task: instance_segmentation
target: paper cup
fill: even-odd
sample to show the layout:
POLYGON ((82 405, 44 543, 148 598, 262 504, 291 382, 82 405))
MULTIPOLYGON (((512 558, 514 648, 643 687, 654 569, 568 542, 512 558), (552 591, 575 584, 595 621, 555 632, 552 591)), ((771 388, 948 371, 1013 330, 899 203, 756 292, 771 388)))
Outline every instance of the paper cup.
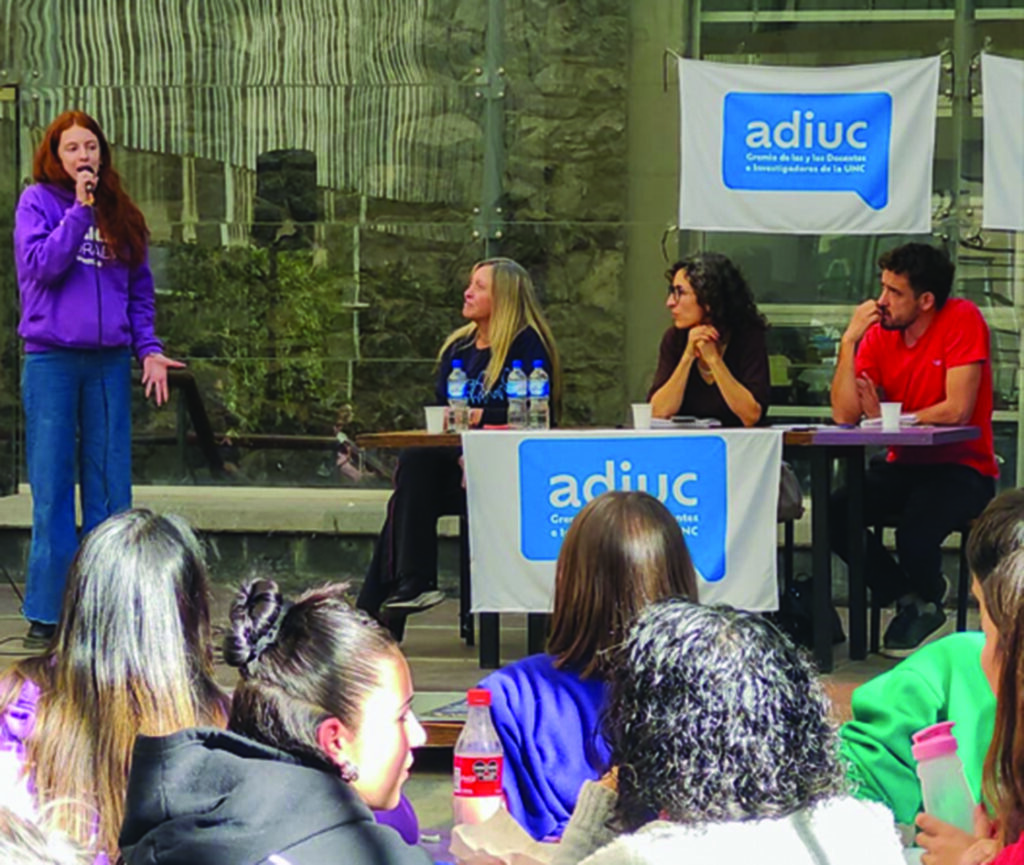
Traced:
POLYGON ((648 403, 636 403, 631 405, 632 410, 633 426, 634 429, 650 429, 652 420, 652 406, 648 403))
POLYGON ((428 406, 423 410, 425 411, 426 431, 430 434, 442 434, 445 430, 446 406, 428 406))
POLYGON ((880 402, 882 429, 886 431, 897 431, 900 427, 900 418, 902 410, 902 406, 901 402, 880 402))

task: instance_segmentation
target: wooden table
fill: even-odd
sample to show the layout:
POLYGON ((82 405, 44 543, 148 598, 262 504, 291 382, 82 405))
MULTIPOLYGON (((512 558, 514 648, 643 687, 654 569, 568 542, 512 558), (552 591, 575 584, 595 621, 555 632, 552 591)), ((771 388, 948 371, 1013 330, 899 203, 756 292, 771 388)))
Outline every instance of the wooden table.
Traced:
POLYGON ((411 430, 407 431, 391 431, 361 434, 355 440, 358 446, 365 449, 400 449, 408 447, 458 447, 461 443, 461 435, 457 433, 442 433, 434 434, 428 433, 424 430, 411 430))

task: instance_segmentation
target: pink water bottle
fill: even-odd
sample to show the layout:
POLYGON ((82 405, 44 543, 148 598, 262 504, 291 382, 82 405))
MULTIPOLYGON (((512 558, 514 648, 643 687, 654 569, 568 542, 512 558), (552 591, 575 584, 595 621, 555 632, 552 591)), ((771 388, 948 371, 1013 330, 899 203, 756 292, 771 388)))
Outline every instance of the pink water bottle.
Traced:
POLYGON ((947 721, 927 727, 912 736, 912 752, 917 764, 917 773, 920 780, 925 812, 973 835, 973 817, 976 804, 965 777, 962 763, 957 753, 957 740, 951 732, 955 722, 947 721))
POLYGON ((457 740, 454 751, 454 777, 453 810, 455 824, 473 824, 483 822, 496 812, 503 804, 502 783, 504 755, 502 747, 490 715, 491 693, 484 689, 470 689, 467 694, 468 710, 466 722, 457 740))

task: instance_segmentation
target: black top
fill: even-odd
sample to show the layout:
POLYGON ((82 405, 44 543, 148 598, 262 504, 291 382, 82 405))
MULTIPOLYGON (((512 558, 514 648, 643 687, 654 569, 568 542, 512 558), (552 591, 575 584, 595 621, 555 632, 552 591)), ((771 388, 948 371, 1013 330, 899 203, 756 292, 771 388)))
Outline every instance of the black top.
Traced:
MULTIPOLYGON (((529 376, 533 369, 533 360, 540 359, 547 374, 552 375, 551 362, 543 343, 536 331, 531 327, 527 327, 516 336, 510 348, 498 380, 490 391, 485 390, 484 382, 486 369, 491 357, 491 348, 477 349, 473 336, 465 341, 457 342, 448 348, 440 362, 436 384, 436 397, 438 406, 447 404, 447 379, 452 369, 451 362, 454 358, 461 359, 467 378, 469 405, 475 408, 483 408, 483 424, 501 425, 507 422, 507 397, 505 388, 512 361, 521 360, 525 374, 529 376)), ((554 381, 550 390, 554 391, 554 381)))
MULTIPOLYGON (((723 357, 725 364, 737 381, 749 390, 762 409, 758 425, 766 423, 770 401, 770 373, 764 328, 754 326, 733 334, 730 338, 723 357)), ((682 402, 676 414, 718 419, 726 427, 741 427, 742 422, 727 405, 716 383, 708 383, 701 377, 696 361, 691 367, 682 402)), ((666 383, 678 365, 687 345, 689 330, 670 327, 664 335, 660 344, 658 362, 653 384, 648 394, 648 400, 666 383)))
POLYGON ((119 845, 127 865, 257 865, 276 853, 278 862, 301 865, 429 865, 431 859, 421 848, 408 846, 393 828, 376 824, 372 814, 353 789, 337 775, 303 762, 291 755, 229 732, 213 729, 192 729, 162 737, 139 736, 135 743, 119 845))

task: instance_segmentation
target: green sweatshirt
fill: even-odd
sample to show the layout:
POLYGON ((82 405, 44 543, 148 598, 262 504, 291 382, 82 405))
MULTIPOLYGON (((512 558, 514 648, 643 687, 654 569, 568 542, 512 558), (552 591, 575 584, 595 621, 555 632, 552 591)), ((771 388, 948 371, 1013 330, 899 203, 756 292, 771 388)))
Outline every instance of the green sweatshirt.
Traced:
POLYGON ((911 734, 936 723, 952 719, 966 781, 979 802, 983 763, 993 732, 996 701, 979 663, 985 635, 977 631, 952 634, 921 649, 889 671, 858 687, 852 694, 853 719, 840 729, 841 753, 847 764, 848 776, 858 797, 883 803, 891 809, 898 823, 911 824, 922 808, 922 798, 911 748, 911 734))

